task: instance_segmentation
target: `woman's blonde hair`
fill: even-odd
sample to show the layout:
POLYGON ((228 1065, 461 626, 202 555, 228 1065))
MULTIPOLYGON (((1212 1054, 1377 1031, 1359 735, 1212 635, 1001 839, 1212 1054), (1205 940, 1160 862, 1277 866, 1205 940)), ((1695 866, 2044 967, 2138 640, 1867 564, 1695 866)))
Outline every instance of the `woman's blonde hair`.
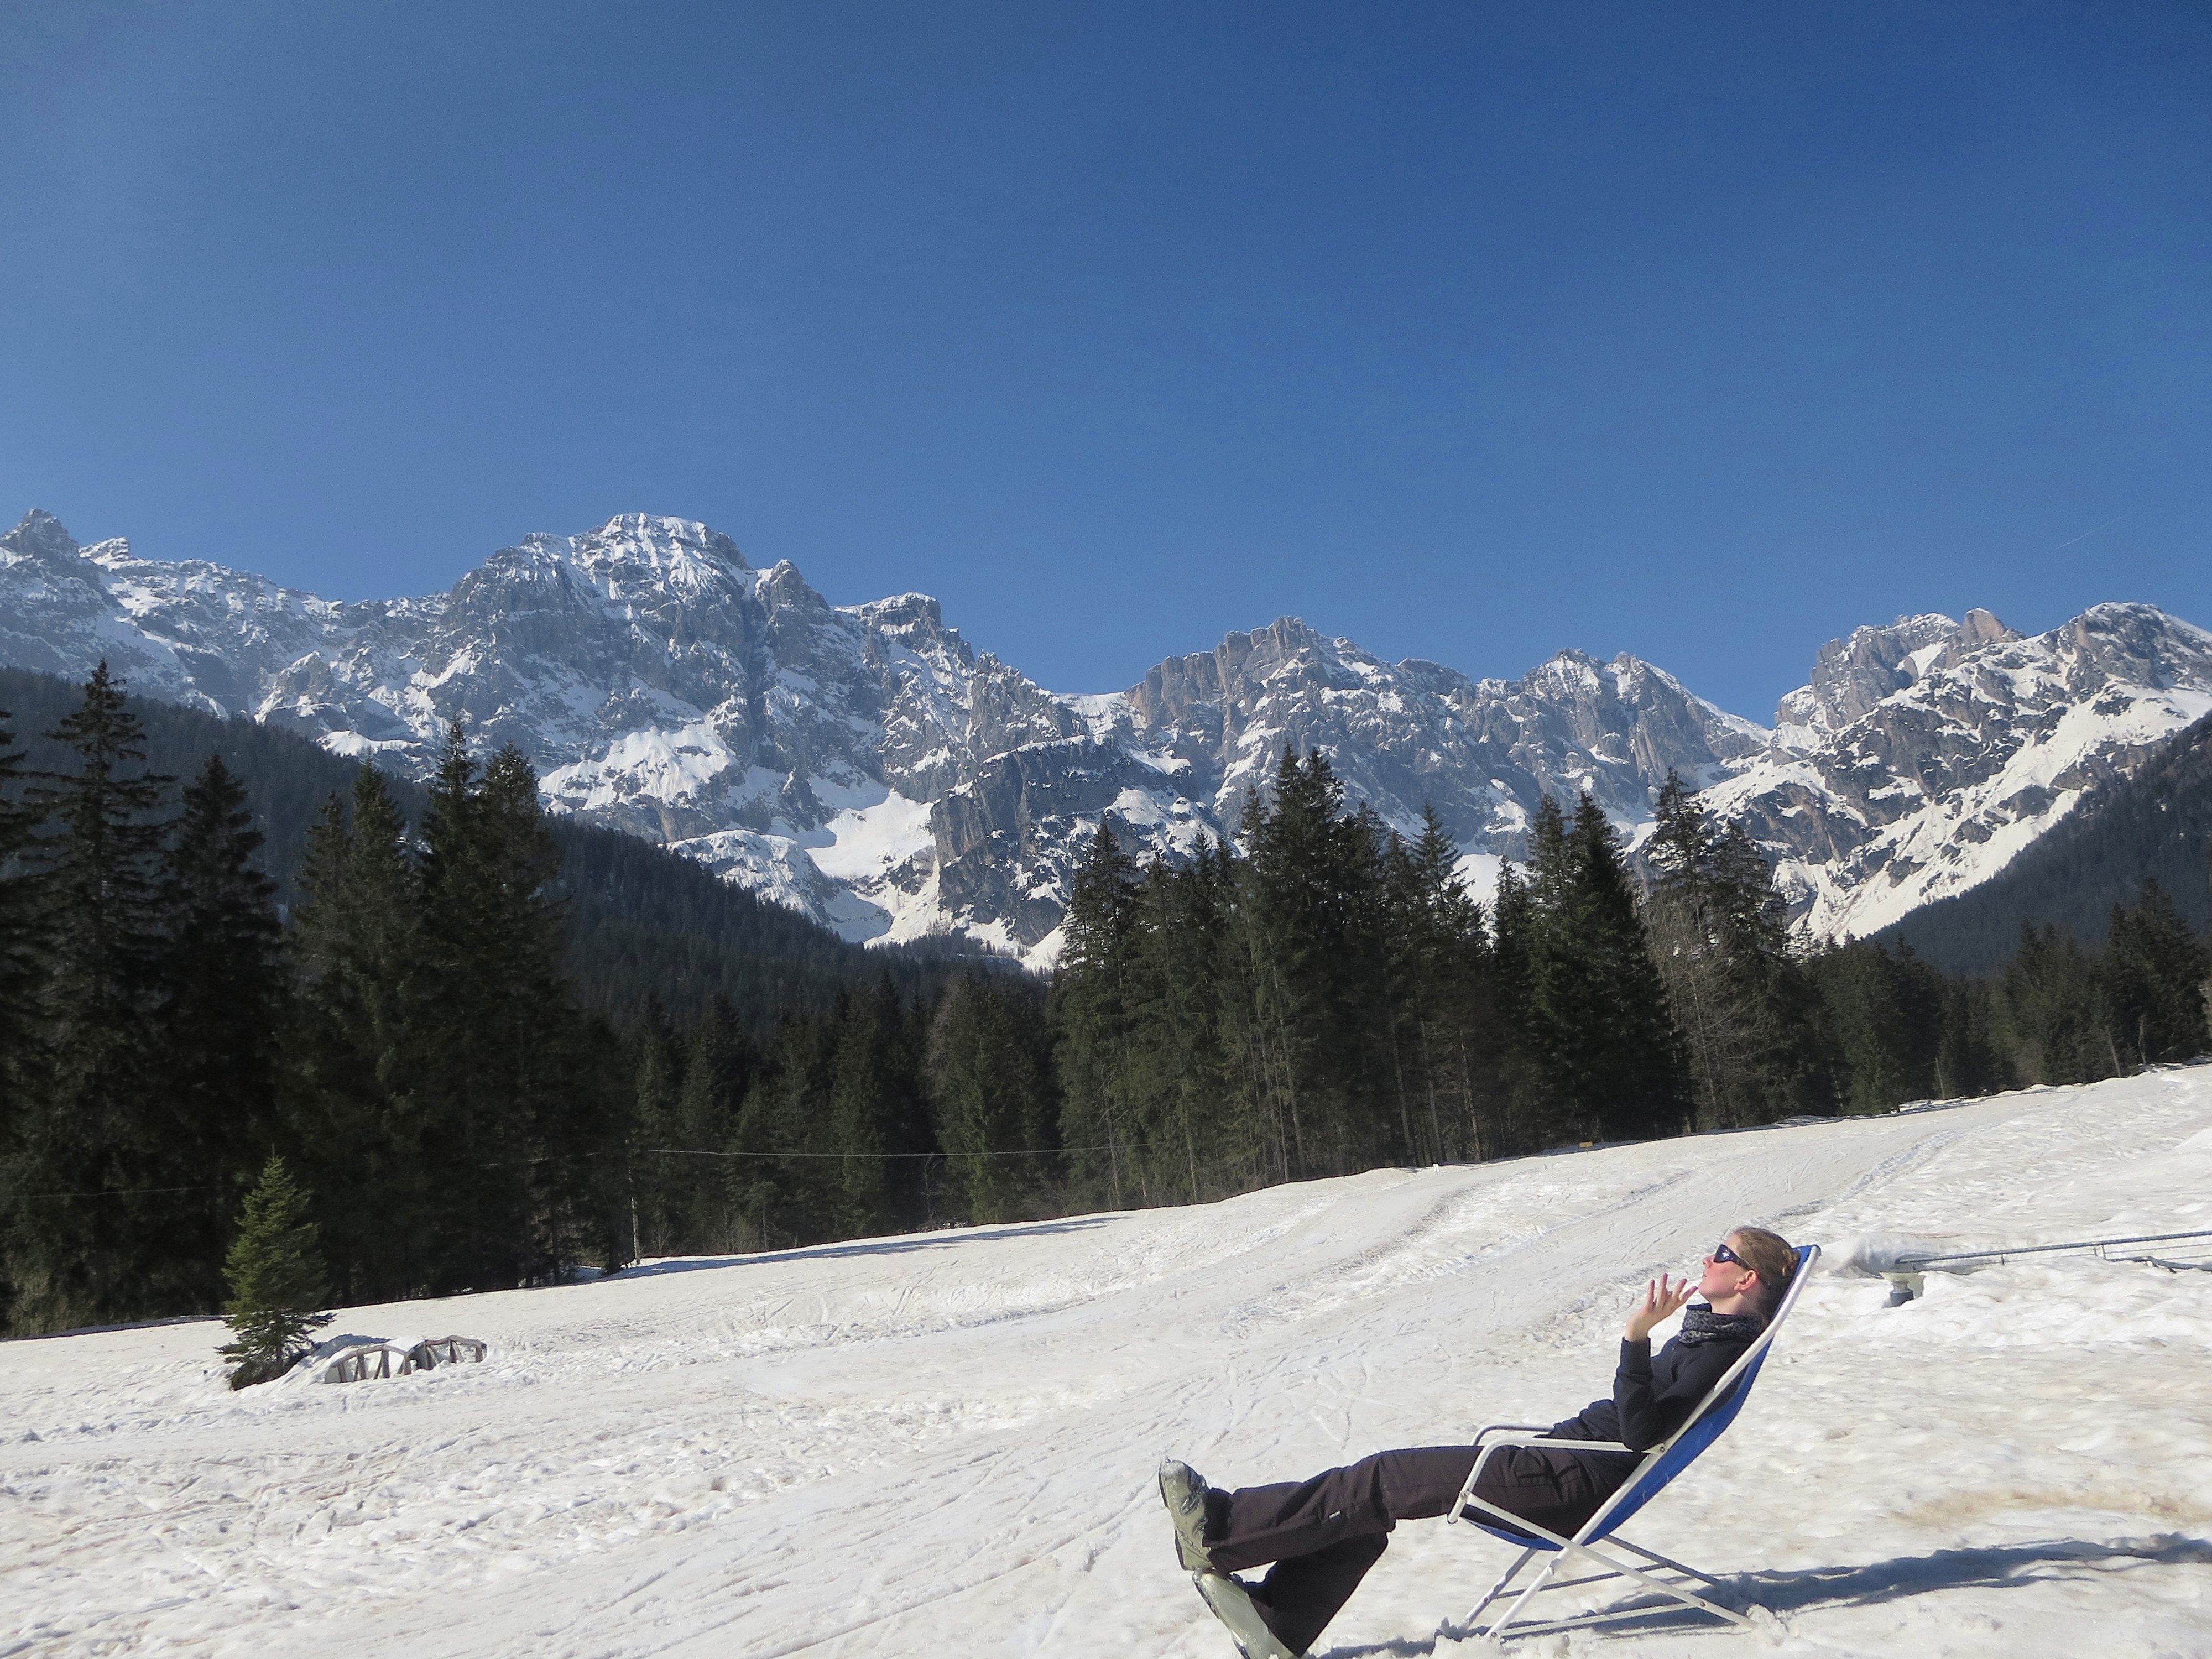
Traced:
POLYGON ((1732 1246, 1743 1265, 1757 1272, 1760 1281, 1759 1310, 1763 1318, 1770 1318, 1784 1294, 1799 1263, 1794 1246, 1780 1236, 1762 1227, 1748 1226, 1735 1228, 1730 1235, 1732 1246))

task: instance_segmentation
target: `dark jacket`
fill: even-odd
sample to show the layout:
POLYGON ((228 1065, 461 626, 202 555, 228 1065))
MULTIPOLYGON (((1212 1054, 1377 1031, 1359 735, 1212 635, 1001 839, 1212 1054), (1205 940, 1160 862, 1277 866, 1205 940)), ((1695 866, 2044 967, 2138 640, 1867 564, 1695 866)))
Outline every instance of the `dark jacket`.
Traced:
MULTIPOLYGON (((1716 1336, 1692 1346, 1675 1337, 1654 1354, 1649 1341, 1622 1341, 1612 1399, 1595 1401, 1578 1415, 1554 1425, 1548 1433, 1556 1438, 1615 1441, 1641 1451, 1662 1442, 1680 1427, 1690 1413, 1756 1339, 1716 1336)), ((1611 1491, 1634 1471, 1638 1459, 1625 1454, 1570 1453, 1584 1462, 1604 1490, 1611 1491)))

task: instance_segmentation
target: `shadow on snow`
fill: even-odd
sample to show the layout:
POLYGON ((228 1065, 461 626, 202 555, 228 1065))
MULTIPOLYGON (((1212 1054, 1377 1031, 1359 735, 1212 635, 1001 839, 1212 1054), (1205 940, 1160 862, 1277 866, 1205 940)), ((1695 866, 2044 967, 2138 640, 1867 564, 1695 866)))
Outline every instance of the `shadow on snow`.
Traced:
MULTIPOLYGON (((2143 1565, 2212 1564, 2212 1541, 2172 1533, 2100 1543, 2062 1538, 2003 1547, 1943 1550, 1925 1556, 1902 1556, 1858 1565, 1738 1575, 1721 1579, 1723 1605, 1758 1604, 1781 1616, 1827 1607, 1873 1607, 1934 1591, 1957 1589, 2014 1589, 2087 1573, 2124 1572, 2143 1565)), ((1653 1602, 1649 1617, 1624 1619, 1600 1628, 1620 1634, 1710 1629, 1717 1635, 1730 1634, 1709 1617, 1650 1598, 1630 1598, 1603 1605, 1633 1613, 1638 1599, 1653 1602)), ((1439 1640, 1463 1641, 1468 1632, 1449 1622, 1433 1636, 1323 1650, 1316 1659, 1412 1659, 1435 1654, 1439 1640)))

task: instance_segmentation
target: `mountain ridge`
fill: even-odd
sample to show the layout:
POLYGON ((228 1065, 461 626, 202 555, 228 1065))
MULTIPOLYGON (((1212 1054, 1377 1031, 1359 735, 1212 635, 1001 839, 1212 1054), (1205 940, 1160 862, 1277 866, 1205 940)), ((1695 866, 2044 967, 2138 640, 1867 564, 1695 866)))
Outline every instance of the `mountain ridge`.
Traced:
POLYGON ((289 727, 331 750, 420 776, 446 724, 459 718, 489 742, 515 742, 538 767, 549 809, 665 844, 859 940, 955 933, 1048 963, 1069 883, 1096 824, 1109 813, 1138 856, 1178 859, 1235 828, 1285 745, 1328 753, 1348 793, 1406 831, 1433 805, 1480 890, 1503 860, 1520 857, 1540 797, 1589 792, 1632 839, 1649 823, 1651 794, 1674 769, 1762 842, 1803 927, 1819 938, 1869 932, 1990 876, 2071 809, 2082 787, 2124 774, 2166 735, 2212 710, 2212 635, 2143 605, 2100 605, 2044 635, 2021 636, 1984 610, 1868 626, 1820 647, 1807 684, 1780 700, 1772 728, 1718 708, 1653 663, 1562 649, 1516 679, 1472 677, 1424 658, 1391 663, 1290 616, 1159 663, 1121 692, 1060 695, 964 640, 923 592, 834 607, 787 561, 756 568, 731 538, 696 521, 631 513, 570 538, 537 532, 493 554, 441 595, 338 603, 210 562, 141 560, 120 538, 80 547, 52 514, 34 511, 0 541, 0 661, 80 677, 102 655, 143 694, 289 727))

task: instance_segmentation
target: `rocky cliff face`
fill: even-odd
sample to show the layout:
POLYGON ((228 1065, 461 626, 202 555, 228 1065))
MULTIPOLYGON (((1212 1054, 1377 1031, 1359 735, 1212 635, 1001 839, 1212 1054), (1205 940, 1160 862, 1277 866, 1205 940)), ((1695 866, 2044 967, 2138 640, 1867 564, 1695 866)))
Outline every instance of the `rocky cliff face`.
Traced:
POLYGON ((0 541, 0 659, 79 678, 104 656, 139 692, 290 726, 339 751, 419 775, 451 721, 522 750, 539 769, 547 805, 669 844, 857 938, 906 938, 948 928, 1048 960, 1072 873, 1104 814, 1141 856, 1182 857, 1206 838, 1229 836, 1287 745, 1328 753, 1353 799, 1408 830, 1432 802, 1476 877, 1525 851, 1526 825, 1541 796, 1587 791, 1633 832, 1670 768, 1711 788, 1713 804, 1745 818, 1775 855, 1808 927, 1862 933, 1993 871, 2072 805, 2080 789, 2212 705, 2212 637, 2144 606, 2100 606, 2054 633, 2024 641, 1984 612, 1903 619, 1823 647, 1808 686, 1784 699, 1773 732, 1710 705, 1650 663, 1562 652, 1517 680, 1474 679, 1425 660, 1389 663, 1291 618, 1161 664, 1123 693, 1057 696, 963 640, 922 594, 834 608, 787 563, 757 570, 728 538, 691 521, 628 514, 578 537, 534 535, 495 555, 442 596, 340 605, 213 565, 139 561, 120 540, 80 548, 52 517, 35 513, 0 541))
POLYGON ((2147 605, 2106 604, 2035 638, 2021 638, 1984 611, 1969 611, 1963 623, 1928 615, 1861 630, 1822 649, 1810 684, 1783 699, 1775 750, 1716 786, 1707 799, 1711 811, 1744 820, 1771 855, 1802 924, 1819 938, 1866 934, 1993 874, 2077 804, 2085 788, 2133 768, 2152 746, 2212 709, 2212 635, 2147 605))

